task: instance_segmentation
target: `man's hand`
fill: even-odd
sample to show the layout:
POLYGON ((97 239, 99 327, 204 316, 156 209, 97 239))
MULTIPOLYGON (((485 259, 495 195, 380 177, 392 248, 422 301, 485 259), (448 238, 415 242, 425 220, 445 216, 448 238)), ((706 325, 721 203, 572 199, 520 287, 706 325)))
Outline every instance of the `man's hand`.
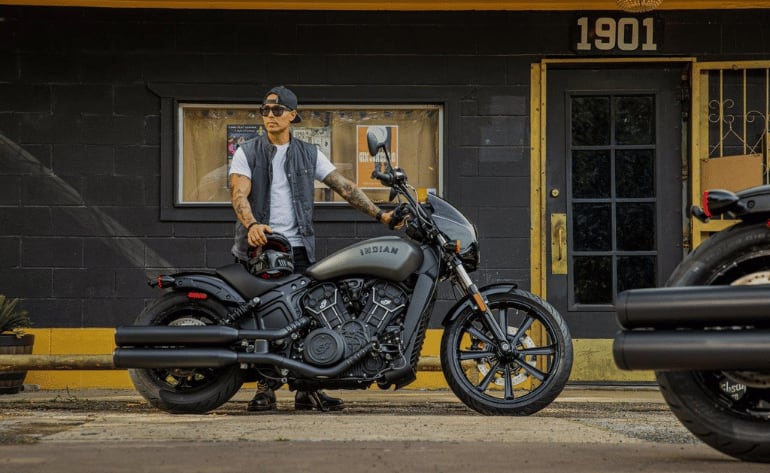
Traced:
POLYGON ((409 215, 405 215, 399 222, 392 226, 391 224, 394 218, 394 210, 392 210, 382 214, 381 221, 383 224, 387 225, 392 229, 400 230, 404 228, 404 227, 409 221, 409 215))
POLYGON ((248 242, 250 246, 256 247, 260 247, 266 244, 267 240, 266 233, 272 234, 273 232, 272 228, 269 225, 256 223, 250 226, 247 236, 248 242))

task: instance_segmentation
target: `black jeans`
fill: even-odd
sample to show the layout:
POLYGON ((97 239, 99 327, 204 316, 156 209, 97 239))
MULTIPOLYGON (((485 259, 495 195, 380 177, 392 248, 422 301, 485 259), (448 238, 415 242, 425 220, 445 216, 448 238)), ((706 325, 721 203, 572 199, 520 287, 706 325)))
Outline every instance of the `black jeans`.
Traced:
POLYGON ((294 262, 294 273, 298 273, 303 274, 311 264, 308 259, 307 251, 304 246, 299 247, 292 247, 293 256, 294 262))

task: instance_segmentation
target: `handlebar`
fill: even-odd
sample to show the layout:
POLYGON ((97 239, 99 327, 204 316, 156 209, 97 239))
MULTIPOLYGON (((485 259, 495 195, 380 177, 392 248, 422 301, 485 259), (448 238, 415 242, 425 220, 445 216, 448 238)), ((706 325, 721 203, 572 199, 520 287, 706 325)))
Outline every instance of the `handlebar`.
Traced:
POLYGON ((384 186, 391 187, 394 183, 392 174, 388 173, 384 173, 375 169, 372 173, 371 177, 380 181, 384 186))

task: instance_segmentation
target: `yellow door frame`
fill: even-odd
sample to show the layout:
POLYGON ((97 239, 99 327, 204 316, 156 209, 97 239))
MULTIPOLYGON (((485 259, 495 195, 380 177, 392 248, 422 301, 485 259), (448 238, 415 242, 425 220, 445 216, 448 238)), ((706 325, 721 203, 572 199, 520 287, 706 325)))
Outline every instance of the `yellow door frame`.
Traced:
MULTIPOLYGON (((581 65, 592 66, 606 64, 688 63, 695 64, 697 59, 691 57, 658 57, 654 58, 607 58, 573 59, 544 59, 537 63, 531 64, 530 113, 531 134, 530 138, 531 148, 530 162, 531 216, 531 249, 530 253, 531 263, 531 291, 543 298, 547 298, 546 281, 548 266, 546 259, 546 251, 548 228, 548 220, 545 212, 547 195, 546 187, 546 145, 547 105, 546 97, 547 87, 547 71, 549 65, 581 65)), ((695 89, 691 95, 693 103, 691 113, 695 127, 695 89)))
MULTIPOLYGON (((594 66, 603 64, 688 63, 695 63, 695 58, 681 58, 662 57, 658 58, 610 58, 588 59, 545 59, 531 65, 531 94, 530 99, 531 141, 531 240, 531 291, 547 300, 546 279, 550 266, 546 259, 550 221, 545 212, 547 195, 546 182, 546 175, 547 75, 548 65, 579 65, 594 66)), ((612 356, 612 339, 573 339, 574 359, 570 382, 635 383, 648 383, 654 381, 654 374, 650 371, 622 371, 616 368, 612 356)))

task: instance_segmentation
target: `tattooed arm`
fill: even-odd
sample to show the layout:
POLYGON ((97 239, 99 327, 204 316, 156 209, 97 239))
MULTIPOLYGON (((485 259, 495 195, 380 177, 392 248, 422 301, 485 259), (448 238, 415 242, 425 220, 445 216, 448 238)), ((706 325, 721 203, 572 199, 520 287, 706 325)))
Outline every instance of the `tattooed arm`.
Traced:
POLYGON ((248 229, 247 239, 249 244, 256 247, 264 245, 267 241, 265 232, 272 233, 272 229, 268 225, 257 222, 253 214, 248 198, 251 191, 251 179, 245 176, 235 173, 230 175, 231 198, 232 206, 238 219, 244 227, 248 229))
MULTIPOLYGON (((325 177, 323 182, 352 205, 355 208, 367 214, 373 218, 376 218, 381 209, 368 198, 355 184, 335 170, 325 177)), ((391 221, 392 212, 384 212, 381 217, 381 222, 387 224, 391 221)))

